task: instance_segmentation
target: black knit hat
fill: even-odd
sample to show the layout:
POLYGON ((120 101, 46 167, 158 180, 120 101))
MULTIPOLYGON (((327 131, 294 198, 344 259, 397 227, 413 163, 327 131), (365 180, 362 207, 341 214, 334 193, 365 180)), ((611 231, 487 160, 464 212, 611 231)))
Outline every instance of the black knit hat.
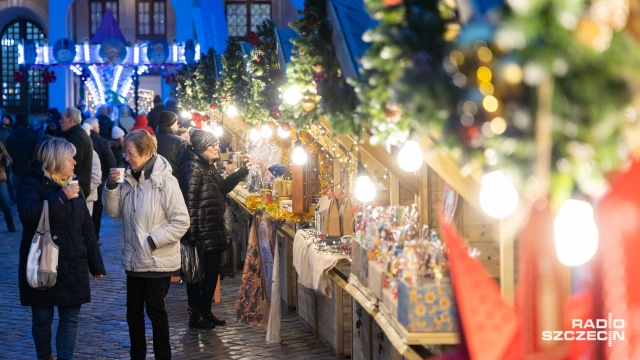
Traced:
POLYGON ((190 140, 193 147, 196 152, 202 153, 210 146, 218 143, 217 137, 211 133, 207 131, 196 129, 192 129, 190 132, 190 140))
POLYGON ((158 127, 169 127, 173 125, 178 119, 177 115, 175 113, 168 111, 163 111, 159 113, 158 123, 158 127))

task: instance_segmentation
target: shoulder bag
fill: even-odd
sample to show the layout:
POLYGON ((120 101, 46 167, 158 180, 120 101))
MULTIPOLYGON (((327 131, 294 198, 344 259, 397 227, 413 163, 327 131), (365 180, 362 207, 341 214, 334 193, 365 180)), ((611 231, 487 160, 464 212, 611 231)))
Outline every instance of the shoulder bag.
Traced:
POLYGON ((33 237, 27 260, 26 278, 30 286, 35 289, 44 290, 51 288, 56 284, 58 264, 59 248, 53 241, 50 230, 48 202, 44 199, 44 205, 36 232, 33 237))

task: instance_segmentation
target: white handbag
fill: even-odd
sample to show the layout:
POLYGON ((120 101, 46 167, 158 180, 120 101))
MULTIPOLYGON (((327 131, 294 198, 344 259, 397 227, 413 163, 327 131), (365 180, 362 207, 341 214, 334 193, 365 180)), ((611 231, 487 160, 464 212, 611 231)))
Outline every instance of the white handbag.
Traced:
POLYGON ((53 242, 50 230, 48 202, 44 199, 44 205, 36 232, 33 237, 27 260, 26 276, 28 284, 33 288, 43 290, 49 289, 56 284, 59 252, 59 247, 53 242))

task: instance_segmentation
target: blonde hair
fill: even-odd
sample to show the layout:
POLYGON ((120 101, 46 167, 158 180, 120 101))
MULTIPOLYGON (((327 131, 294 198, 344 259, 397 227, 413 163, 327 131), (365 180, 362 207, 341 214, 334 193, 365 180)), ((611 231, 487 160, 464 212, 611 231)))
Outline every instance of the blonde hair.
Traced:
POLYGON ((151 136, 147 130, 143 129, 139 129, 131 132, 125 136, 123 143, 123 149, 127 143, 132 143, 140 155, 145 155, 143 154, 149 153, 154 157, 157 153, 157 141, 155 137, 151 136))
POLYGON ((59 138, 52 138, 45 141, 38 150, 37 158, 42 164, 42 170, 50 173, 51 174, 57 174, 63 171, 69 158, 72 158, 76 153, 76 147, 65 139, 59 138))

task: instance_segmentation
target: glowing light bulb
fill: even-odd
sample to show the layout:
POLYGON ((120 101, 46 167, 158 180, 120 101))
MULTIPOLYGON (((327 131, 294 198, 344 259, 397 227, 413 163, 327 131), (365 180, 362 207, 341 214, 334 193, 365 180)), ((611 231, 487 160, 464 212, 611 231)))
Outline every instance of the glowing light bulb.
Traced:
POLYGON ((284 92, 283 96, 284 100, 287 104, 294 105, 301 101, 303 97, 300 87, 297 85, 292 85, 284 92))
POLYGON ((260 138, 260 132, 254 127, 252 127, 249 133, 249 139, 254 142, 259 140, 260 138))
POLYGON ((212 127, 208 124, 210 123, 207 123, 202 126, 202 130, 209 132, 211 132, 212 134, 213 130, 212 127))
POLYGON ((307 162, 308 158, 307 154, 302 147, 300 140, 296 140, 295 148, 292 155, 292 159, 293 163, 299 165, 303 165, 307 162))
POLYGON ((282 128, 282 126, 279 126, 277 130, 278 136, 282 138, 286 138, 290 136, 290 131, 288 131, 282 128))
POLYGON ((355 188, 355 195, 357 199, 361 202, 368 202, 372 201, 375 197, 377 191, 374 184, 371 180, 368 175, 363 172, 362 171, 356 181, 355 188))
POLYGON ((226 115, 230 117, 234 117, 238 115, 239 113, 237 108, 233 105, 229 105, 227 108, 226 115))
POLYGON ((213 134, 217 137, 221 137, 223 134, 223 128, 222 126, 218 124, 219 125, 214 126, 213 130, 213 134))
POLYGON ((504 218, 510 215, 516 210, 519 200, 517 191, 502 171, 494 171, 483 176, 480 194, 480 205, 487 215, 493 218, 500 219, 504 218))
POLYGON ((189 111, 184 110, 181 112, 181 116, 186 119, 186 118, 190 118, 191 117, 191 113, 187 112, 189 111))
POLYGON ((272 137, 273 133, 273 131, 271 127, 267 124, 263 124, 261 128, 261 134, 263 138, 268 139, 272 137))
POLYGON ((404 144, 397 157, 399 166, 405 171, 410 172, 415 172, 422 166, 423 160, 422 152, 419 144, 417 141, 409 140, 404 143, 404 144))
POLYGON ((554 221, 554 231, 556 248, 558 259, 563 265, 570 266, 578 266, 583 264, 590 260, 595 254, 597 250, 599 233, 593 215, 593 209, 591 205, 584 201, 574 200, 573 199, 564 201, 554 221))

